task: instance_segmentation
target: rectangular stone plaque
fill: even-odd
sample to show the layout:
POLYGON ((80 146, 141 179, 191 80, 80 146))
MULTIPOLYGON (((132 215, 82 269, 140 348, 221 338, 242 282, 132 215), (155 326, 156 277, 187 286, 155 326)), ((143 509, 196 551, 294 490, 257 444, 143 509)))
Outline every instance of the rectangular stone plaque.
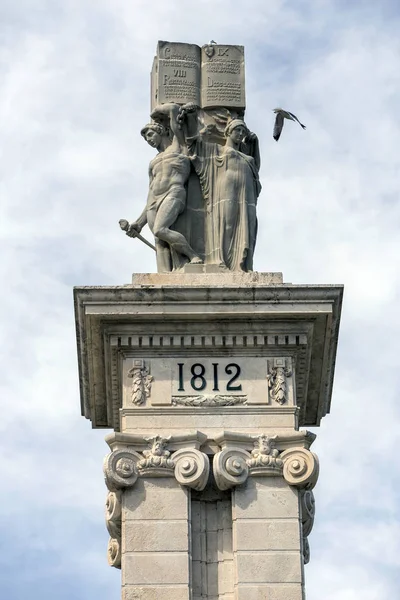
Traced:
POLYGON ((207 45, 202 47, 201 60, 201 107, 206 108, 221 106, 229 108, 245 109, 245 92, 244 47, 231 45, 207 45))
POLYGON ((188 102, 193 102, 198 105, 200 104, 200 67, 201 69, 200 49, 197 45, 182 43, 159 41, 157 48, 157 54, 154 60, 151 76, 151 106, 152 110, 157 104, 162 104, 171 102, 180 104, 184 104, 188 102))
POLYGON ((268 385, 268 359, 259 357, 216 357, 187 358, 181 357, 130 359, 124 360, 124 394, 123 405, 127 407, 135 405, 143 407, 168 405, 183 406, 236 406, 254 404, 270 404, 268 385))

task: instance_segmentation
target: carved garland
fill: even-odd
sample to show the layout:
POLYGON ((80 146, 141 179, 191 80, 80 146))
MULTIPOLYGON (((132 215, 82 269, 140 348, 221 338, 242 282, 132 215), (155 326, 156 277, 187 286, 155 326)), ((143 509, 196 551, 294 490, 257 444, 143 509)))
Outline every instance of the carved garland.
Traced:
POLYGON ((287 367, 281 366, 275 366, 271 368, 271 372, 267 375, 268 385, 271 391, 271 396, 273 400, 282 405, 286 402, 287 398, 287 377, 291 376, 292 374, 291 370, 287 367))
POLYGON ((247 396, 245 395, 238 396, 226 395, 217 395, 213 396, 209 395, 195 395, 193 396, 172 396, 172 404, 177 405, 195 407, 199 407, 203 406, 207 407, 212 406, 232 406, 240 404, 247 404, 247 396))
POLYGON ((148 369, 143 360, 134 360, 134 365, 128 372, 128 377, 132 378, 131 391, 131 397, 132 403, 138 406, 144 404, 146 399, 151 395, 151 386, 153 378, 150 374, 148 369))

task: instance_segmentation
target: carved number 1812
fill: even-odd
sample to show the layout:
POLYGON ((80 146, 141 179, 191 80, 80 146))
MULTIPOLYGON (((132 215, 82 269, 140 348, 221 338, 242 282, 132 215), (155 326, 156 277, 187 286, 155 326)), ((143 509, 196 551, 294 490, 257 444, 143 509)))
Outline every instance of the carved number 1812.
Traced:
MULTIPOLYGON (((205 389, 207 384, 206 373, 206 367, 201 363, 194 363, 190 369, 190 385, 194 391, 201 391, 205 389)), ((229 363, 225 368, 225 373, 231 376, 226 385, 226 391, 242 391, 242 385, 240 384, 234 385, 241 373, 241 369, 239 365, 235 363, 229 363)), ((212 391, 220 391, 219 386, 219 363, 212 363, 213 386, 212 391)), ((185 391, 184 384, 184 363, 178 363, 178 391, 183 392, 185 391)))

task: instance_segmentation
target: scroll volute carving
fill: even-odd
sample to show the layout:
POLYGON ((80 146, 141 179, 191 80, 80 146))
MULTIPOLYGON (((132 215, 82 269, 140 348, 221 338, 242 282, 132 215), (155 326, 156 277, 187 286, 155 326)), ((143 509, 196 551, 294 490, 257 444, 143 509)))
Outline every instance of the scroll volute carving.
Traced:
POLYGON ((288 484, 291 485, 311 490, 317 483, 319 472, 319 462, 317 456, 307 449, 298 447, 285 450, 280 456, 283 462, 283 475, 288 484))
POLYGON ((219 489, 226 490, 238 485, 242 484, 246 481, 249 474, 249 470, 248 461, 251 457, 250 453, 238 447, 226 447, 215 455, 213 463, 214 475, 216 483, 219 489))
POLYGON ((208 456, 196 449, 183 449, 177 451, 173 456, 175 467, 174 473, 176 479, 180 485, 189 487, 199 491, 204 489, 208 480, 210 466, 208 456))
POLYGON ((132 450, 126 448, 126 449, 115 450, 113 451, 105 457, 103 468, 107 487, 111 491, 116 491, 134 485, 138 477, 137 462, 142 458, 140 454, 132 450))
POLYGON ((303 554, 304 564, 308 563, 310 559, 310 549, 308 540, 308 536, 312 529, 314 523, 315 511, 315 499, 312 491, 308 489, 303 489, 300 493, 300 499, 302 522, 302 538, 303 554))
POLYGON ((105 512, 106 524, 110 537, 108 544, 107 552, 109 565, 117 568, 121 568, 121 539, 122 517, 121 496, 121 492, 109 492, 106 501, 106 510, 105 512))

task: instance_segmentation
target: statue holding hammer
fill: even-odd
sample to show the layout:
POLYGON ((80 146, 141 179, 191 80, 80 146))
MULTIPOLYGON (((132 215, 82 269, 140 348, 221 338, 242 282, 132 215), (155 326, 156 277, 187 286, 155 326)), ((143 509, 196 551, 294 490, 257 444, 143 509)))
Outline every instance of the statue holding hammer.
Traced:
POLYGON ((130 224, 124 220, 120 220, 120 225, 130 237, 138 237, 146 222, 155 237, 158 272, 167 272, 172 270, 174 266, 174 256, 179 255, 192 264, 199 264, 203 262, 190 245, 184 235, 171 229, 178 217, 184 210, 186 206, 186 185, 190 173, 191 163, 187 153, 184 137, 177 120, 179 105, 170 103, 157 106, 151 114, 152 122, 148 124, 141 130, 141 134, 150 146, 157 149, 158 154, 149 164, 149 189, 146 207, 137 220, 130 224), (164 124, 169 116, 169 125, 164 124))

